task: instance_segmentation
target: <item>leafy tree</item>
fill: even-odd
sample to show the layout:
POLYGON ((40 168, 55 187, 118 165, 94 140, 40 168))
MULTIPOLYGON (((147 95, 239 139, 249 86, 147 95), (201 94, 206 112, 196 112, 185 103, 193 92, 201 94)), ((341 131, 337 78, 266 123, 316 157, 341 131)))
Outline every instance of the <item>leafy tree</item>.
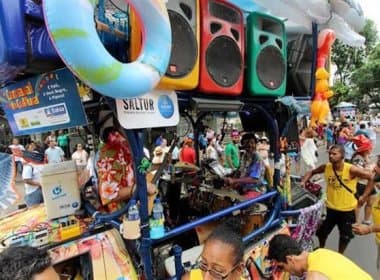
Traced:
POLYGON ((370 104, 375 104, 380 110, 380 97, 379 93, 380 89, 380 43, 374 47, 372 51, 369 55, 366 63, 359 68, 355 70, 352 76, 352 80, 353 88, 359 98, 358 104, 364 109, 370 104))
POLYGON ((348 46, 337 40, 333 45, 332 56, 332 60, 337 67, 335 84, 333 89, 335 94, 331 101, 332 106, 342 101, 349 101, 358 105, 360 107, 365 105, 362 94, 362 90, 353 84, 353 73, 357 73, 357 70, 367 66, 369 53, 370 55, 377 46, 378 36, 376 25, 372 20, 366 18, 366 24, 360 34, 366 38, 365 47, 361 48, 356 48, 348 46))

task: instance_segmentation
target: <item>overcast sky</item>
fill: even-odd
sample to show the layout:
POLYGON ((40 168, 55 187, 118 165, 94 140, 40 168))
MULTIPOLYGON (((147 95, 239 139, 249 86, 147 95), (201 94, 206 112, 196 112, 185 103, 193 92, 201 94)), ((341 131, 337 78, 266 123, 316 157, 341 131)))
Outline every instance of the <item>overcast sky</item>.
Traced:
POLYGON ((363 9, 365 17, 368 18, 372 19, 377 24, 377 28, 380 32, 380 1, 378 0, 359 0, 359 2, 361 5, 363 9))

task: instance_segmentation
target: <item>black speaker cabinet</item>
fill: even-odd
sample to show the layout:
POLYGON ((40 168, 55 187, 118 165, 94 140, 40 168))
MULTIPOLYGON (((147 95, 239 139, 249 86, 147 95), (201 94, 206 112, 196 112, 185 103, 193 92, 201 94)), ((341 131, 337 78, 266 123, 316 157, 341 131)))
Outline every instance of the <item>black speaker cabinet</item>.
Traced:
POLYGON ((292 38, 289 39, 288 48, 288 76, 287 89, 286 91, 287 95, 298 97, 309 97, 313 95, 311 87, 311 83, 314 73, 311 72, 312 68, 313 58, 313 40, 311 35, 304 34, 300 34, 292 38))

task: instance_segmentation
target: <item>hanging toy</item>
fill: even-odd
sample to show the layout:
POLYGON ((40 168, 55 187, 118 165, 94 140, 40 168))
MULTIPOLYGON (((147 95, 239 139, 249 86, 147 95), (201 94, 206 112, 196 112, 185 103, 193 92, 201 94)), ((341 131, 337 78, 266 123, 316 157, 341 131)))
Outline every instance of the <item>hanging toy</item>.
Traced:
POLYGON ((330 90, 329 84, 329 80, 330 74, 325 68, 326 62, 330 54, 332 45, 336 39, 334 30, 329 29, 325 29, 319 32, 318 39, 317 66, 317 69, 315 75, 316 80, 315 91, 313 99, 311 106, 311 126, 316 128, 317 122, 320 124, 326 124, 328 115, 330 114, 330 108, 329 104, 328 99, 333 96, 333 91, 330 90))

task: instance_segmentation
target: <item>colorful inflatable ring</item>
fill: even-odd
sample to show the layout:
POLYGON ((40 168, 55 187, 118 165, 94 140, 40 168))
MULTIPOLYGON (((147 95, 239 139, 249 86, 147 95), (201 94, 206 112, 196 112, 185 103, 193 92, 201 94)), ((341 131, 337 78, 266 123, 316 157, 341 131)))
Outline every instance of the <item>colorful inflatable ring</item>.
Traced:
POLYGON ((113 58, 104 47, 97 33, 94 21, 94 8, 99 0, 43 0, 45 22, 51 38, 59 54, 64 62, 76 76, 92 88, 104 95, 119 99, 136 97, 146 93, 153 89, 167 70, 171 49, 171 29, 167 10, 161 0, 122 0, 127 2, 134 8, 141 19, 144 28, 143 45, 141 53, 135 62, 127 63, 122 63, 113 58))

